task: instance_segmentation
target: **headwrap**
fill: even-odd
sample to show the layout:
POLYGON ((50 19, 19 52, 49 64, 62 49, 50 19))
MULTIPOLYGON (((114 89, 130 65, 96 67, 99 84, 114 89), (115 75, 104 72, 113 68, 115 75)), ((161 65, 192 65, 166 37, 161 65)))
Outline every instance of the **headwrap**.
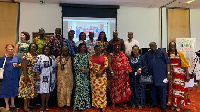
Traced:
POLYGON ((114 42, 113 47, 116 45, 120 45, 120 46, 122 45, 118 42, 116 43, 115 44, 114 42))

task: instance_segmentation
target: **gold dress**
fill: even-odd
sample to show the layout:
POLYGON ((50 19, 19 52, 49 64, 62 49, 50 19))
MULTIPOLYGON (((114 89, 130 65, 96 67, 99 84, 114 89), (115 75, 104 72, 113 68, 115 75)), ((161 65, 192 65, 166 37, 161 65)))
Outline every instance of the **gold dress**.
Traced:
POLYGON ((70 56, 67 61, 65 63, 61 62, 63 59, 62 57, 58 56, 56 59, 57 64, 58 68, 57 75, 57 95, 58 105, 59 107, 63 107, 64 105, 69 106, 70 106, 71 98, 72 91, 73 87, 73 78, 72 65, 72 61, 70 56), (61 68, 62 67, 61 63, 64 64, 64 68, 62 71, 61 68))

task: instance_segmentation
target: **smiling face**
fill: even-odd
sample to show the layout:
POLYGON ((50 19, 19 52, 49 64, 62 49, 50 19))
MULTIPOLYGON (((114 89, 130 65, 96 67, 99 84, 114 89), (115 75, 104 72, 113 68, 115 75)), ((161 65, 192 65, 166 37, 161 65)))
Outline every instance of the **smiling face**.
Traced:
POLYGON ((140 55, 139 54, 139 47, 133 47, 132 50, 134 56, 140 55))
POLYGON ((85 33, 83 33, 79 36, 81 36, 81 40, 86 40, 86 38, 85 33))
POLYGON ((44 54, 48 56, 50 55, 50 47, 47 47, 47 45, 44 49, 44 54))
POLYGON ((100 55, 101 53, 101 49, 99 45, 98 47, 95 47, 94 51, 95 49, 95 54, 100 55))
POLYGON ((172 52, 174 52, 176 48, 176 44, 173 42, 171 42, 169 48, 172 52))
POLYGON ((31 44, 30 52, 34 53, 35 51, 36 53, 37 49, 36 44, 31 44))
POLYGON ((25 41, 26 39, 26 35, 23 33, 21 33, 20 36, 21 41, 25 41))
POLYGON ((9 55, 13 55, 14 51, 14 47, 12 45, 8 45, 6 48, 6 53, 9 55))
POLYGON ((81 53, 86 53, 86 47, 83 43, 83 45, 81 45, 80 50, 81 53))
POLYGON ((69 47, 66 46, 62 47, 62 54, 65 56, 69 55, 68 54, 68 48, 69 47))

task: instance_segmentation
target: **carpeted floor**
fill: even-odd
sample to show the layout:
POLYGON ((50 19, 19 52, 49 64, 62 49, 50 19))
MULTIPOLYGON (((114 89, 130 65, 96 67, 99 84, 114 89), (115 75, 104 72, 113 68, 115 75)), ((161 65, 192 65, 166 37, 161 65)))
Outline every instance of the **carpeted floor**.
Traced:
MULTIPOLYGON (((200 86, 197 88, 190 88, 190 95, 191 101, 191 105, 187 105, 184 107, 183 107, 181 112, 200 112, 200 86)), ((146 104, 146 106, 142 109, 138 109, 137 107, 133 109, 132 108, 126 109, 125 109, 122 107, 118 106, 117 105, 115 110, 110 110, 110 109, 109 105, 106 109, 106 112, 160 112, 160 111, 159 107, 153 108, 154 109, 149 109, 148 106, 150 104, 146 104)), ((53 107, 49 108, 52 109, 44 112, 66 112, 61 110, 60 109, 59 111, 57 107, 53 107)), ((87 109, 82 112, 95 112, 94 108, 89 108, 91 109, 87 109)), ((33 109, 33 112, 39 112, 39 107, 35 109, 33 109)), ((23 109, 21 108, 17 111, 11 111, 14 112, 23 112, 23 109)), ((73 112, 72 107, 70 107, 67 112, 73 112)), ((167 111, 168 112, 174 112, 176 111, 172 111, 168 106, 167 111)))

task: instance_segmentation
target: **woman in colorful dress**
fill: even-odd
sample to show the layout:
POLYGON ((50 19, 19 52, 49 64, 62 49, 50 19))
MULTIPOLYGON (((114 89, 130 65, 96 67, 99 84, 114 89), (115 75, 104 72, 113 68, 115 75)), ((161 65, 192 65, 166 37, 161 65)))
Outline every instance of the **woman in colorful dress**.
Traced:
POLYGON ((137 105, 139 109, 143 109, 141 108, 145 106, 145 85, 140 83, 139 80, 140 76, 142 75, 146 75, 148 71, 147 62, 145 58, 139 54, 139 47, 137 46, 133 46, 132 49, 131 56, 129 58, 129 62, 132 68, 132 72, 130 74, 130 83, 131 93, 130 100, 130 104, 134 109, 136 105, 137 105))
POLYGON ((94 106, 98 112, 99 108, 103 111, 101 112, 105 112, 105 108, 107 105, 107 98, 106 94, 107 84, 107 75, 106 70, 108 67, 108 61, 107 57, 103 54, 101 53, 101 49, 99 45, 94 46, 95 54, 92 55, 89 60, 90 76, 90 80, 92 96, 92 106, 94 106))
POLYGON ((57 75, 56 74, 57 78, 56 77, 57 81, 57 97, 59 110, 63 109, 66 110, 67 110, 67 105, 69 108, 71 101, 71 97, 73 86, 73 79, 72 64, 72 60, 71 56, 69 56, 68 52, 68 48, 67 46, 63 46, 62 49, 62 53, 60 57, 59 55, 56 59, 56 63, 57 63, 56 67, 57 75))
POLYGON ((51 49, 50 47, 45 45, 43 48, 42 54, 38 55, 36 59, 36 63, 34 64, 33 71, 36 72, 36 76, 37 80, 40 80, 36 83, 38 83, 37 88, 37 93, 40 94, 41 94, 42 105, 40 109, 40 111, 44 111, 44 105, 46 105, 46 110, 49 110, 48 101, 49 101, 50 93, 51 92, 54 90, 55 84, 55 69, 56 63, 55 56, 51 55, 51 49), (46 104, 45 102, 46 99, 46 104))
POLYGON ((167 105, 172 107, 170 108, 172 109, 176 109, 176 111, 181 111, 180 106, 184 106, 191 103, 189 97, 188 88, 184 88, 186 82, 190 80, 190 78, 188 70, 189 65, 183 53, 179 51, 177 51, 176 47, 176 43, 172 41, 172 42, 169 43, 169 49, 167 53, 171 63, 171 77, 172 77, 170 81, 169 82, 168 102, 167 105))
POLYGON ((22 74, 20 78, 18 92, 18 98, 24 98, 24 111, 28 111, 27 112, 29 111, 28 105, 29 107, 30 99, 32 99, 37 96, 36 87, 36 79, 35 74, 32 70, 32 68, 34 64, 36 61, 37 53, 36 53, 38 46, 37 48, 37 44, 32 43, 29 45, 28 52, 27 54, 26 52, 22 58, 23 59, 22 64, 22 70, 23 70, 22 74))
POLYGON ((96 44, 100 46, 101 48, 102 54, 103 52, 106 56, 108 51, 108 46, 109 44, 107 40, 105 32, 101 31, 103 32, 100 32, 98 39, 96 43, 96 44))
MULTIPOLYGON (((20 58, 20 62, 22 62, 22 56, 25 55, 23 54, 28 52, 28 48, 30 44, 29 41, 30 37, 29 33, 24 31, 25 32, 21 32, 20 38, 21 40, 17 43, 15 47, 16 53, 17 53, 19 58, 20 58)), ((21 74, 22 70, 20 67, 19 72, 19 77, 21 74)))
POLYGON ((17 97, 18 92, 19 76, 19 67, 21 67, 21 63, 19 58, 17 54, 16 56, 14 53, 14 45, 10 44, 7 44, 5 48, 6 50, 6 54, 4 56, 0 57, 0 68, 4 67, 3 66, 4 60, 5 62, 3 77, 1 85, 0 96, 0 98, 4 98, 6 106, 6 109, 7 111, 11 109, 17 110, 16 106, 15 108, 14 99, 16 95, 17 97), (11 98, 11 102, 10 109, 9 108, 9 98, 11 98))
POLYGON ((129 97, 131 94, 129 82, 129 73, 132 72, 131 67, 129 63, 128 59, 124 53, 120 51, 121 44, 119 43, 115 43, 113 44, 114 52, 113 56, 109 55, 109 68, 111 76, 110 79, 110 95, 112 103, 111 108, 112 110, 115 109, 115 104, 117 103, 121 103, 122 106, 126 109, 128 108, 127 104, 124 104, 129 101, 129 97))
POLYGON ((74 61, 75 77, 75 89, 74 104, 73 109, 76 110, 83 110, 89 108, 90 108, 90 100, 89 83, 89 58, 90 56, 88 52, 87 51, 86 44, 82 43, 78 45, 78 52, 79 53, 75 54, 74 61))

